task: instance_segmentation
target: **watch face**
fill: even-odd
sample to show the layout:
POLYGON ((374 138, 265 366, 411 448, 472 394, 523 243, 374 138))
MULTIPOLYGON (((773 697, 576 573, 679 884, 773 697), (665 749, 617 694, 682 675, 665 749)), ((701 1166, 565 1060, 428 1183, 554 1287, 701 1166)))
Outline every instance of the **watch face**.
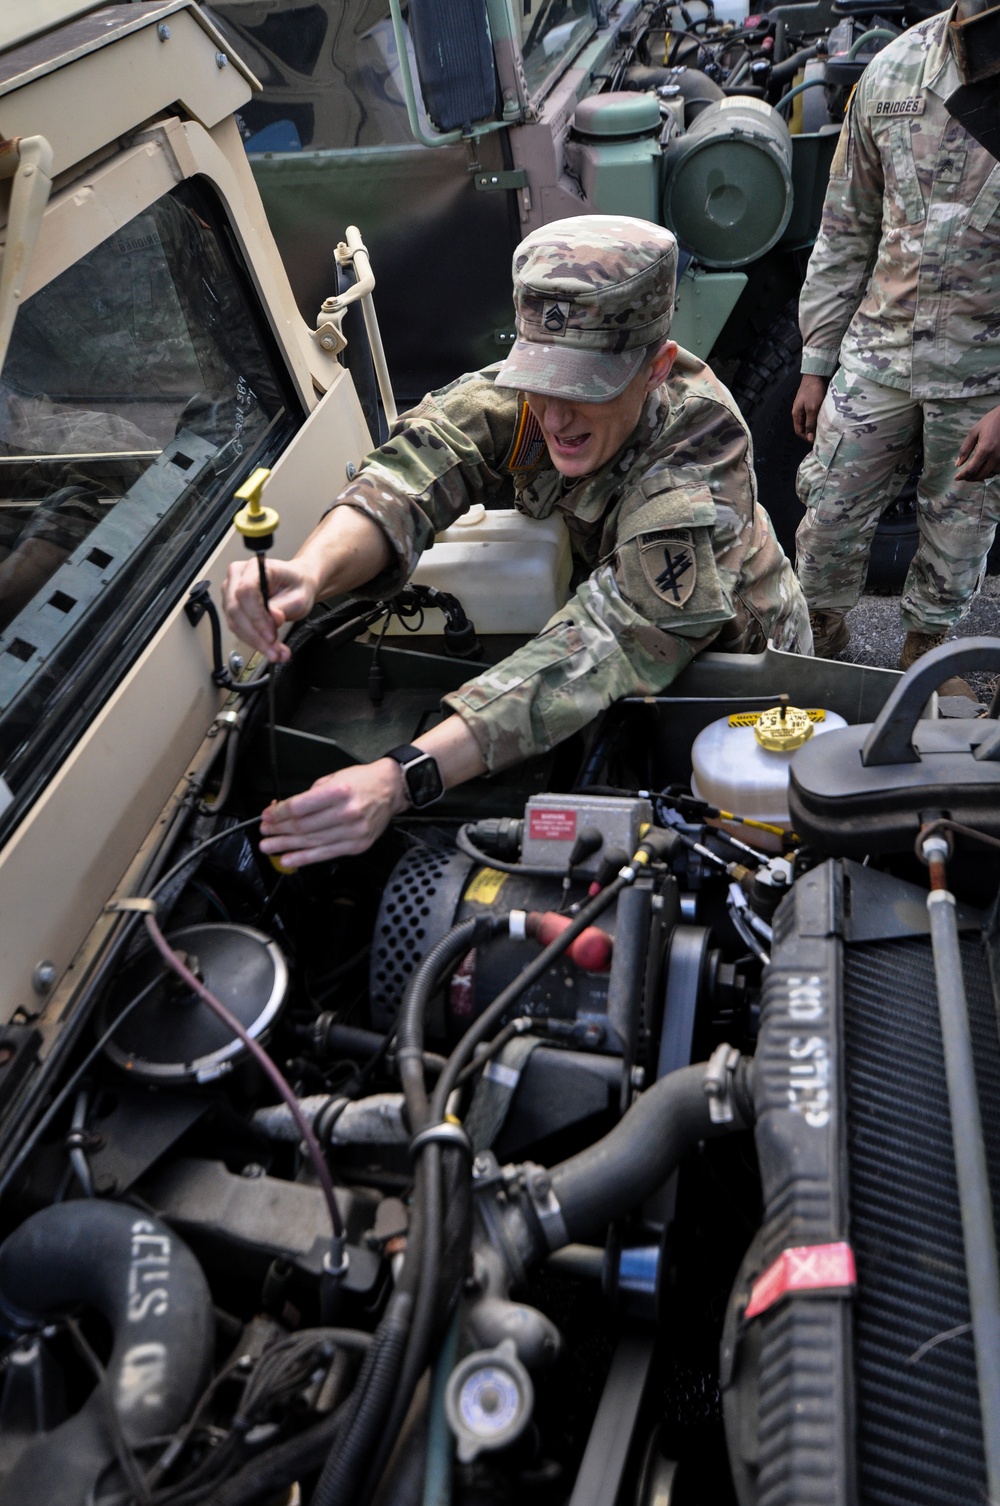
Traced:
POLYGON ((404 775, 409 795, 414 807, 420 808, 434 802, 444 794, 443 782, 435 759, 429 755, 425 755, 404 767, 404 775))

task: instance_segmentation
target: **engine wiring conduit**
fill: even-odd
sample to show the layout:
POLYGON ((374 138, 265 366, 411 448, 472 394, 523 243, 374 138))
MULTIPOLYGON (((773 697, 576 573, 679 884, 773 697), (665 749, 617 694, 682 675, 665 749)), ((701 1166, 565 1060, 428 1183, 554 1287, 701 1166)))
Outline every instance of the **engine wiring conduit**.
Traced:
POLYGON ((924 837, 919 850, 929 869, 931 886, 927 900, 962 1224, 970 1311, 975 1351, 989 1500, 1000 1501, 1000 1386, 996 1375, 1000 1350, 1000 1278, 993 1212, 954 897, 947 886, 945 863, 950 847, 945 835, 938 833, 924 837))

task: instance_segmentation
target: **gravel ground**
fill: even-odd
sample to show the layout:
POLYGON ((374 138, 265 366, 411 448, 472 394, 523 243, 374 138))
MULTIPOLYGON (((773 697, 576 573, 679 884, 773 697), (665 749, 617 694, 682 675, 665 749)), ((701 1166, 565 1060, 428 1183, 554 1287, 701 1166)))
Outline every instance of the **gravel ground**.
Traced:
MULTIPOLYGON (((846 651, 838 657, 843 661, 884 668, 897 668, 905 634, 899 619, 898 596, 866 594, 847 618, 852 639, 846 651)), ((987 578, 981 593, 968 614, 952 631, 952 637, 989 636, 1000 638, 1000 575, 987 578)), ((996 675, 966 674, 966 678, 988 705, 996 675)))

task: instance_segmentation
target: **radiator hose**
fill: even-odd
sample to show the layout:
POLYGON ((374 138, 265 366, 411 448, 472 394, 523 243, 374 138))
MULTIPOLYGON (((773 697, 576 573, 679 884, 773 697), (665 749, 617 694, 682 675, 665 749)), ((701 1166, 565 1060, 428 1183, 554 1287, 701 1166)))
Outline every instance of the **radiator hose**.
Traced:
POLYGON ((566 1244, 584 1242, 634 1208, 667 1180, 683 1157, 701 1141, 749 1127, 754 1119, 747 1074, 749 1062, 740 1058, 732 1074, 729 1119, 720 1119, 706 1090, 707 1068, 705 1062, 668 1073, 645 1091, 613 1130, 587 1149, 550 1169, 544 1185, 549 1186, 559 1217, 545 1218, 530 1250, 521 1252, 533 1261, 566 1244))
POLYGON ((64 1423, 30 1442, 0 1485, 0 1506, 23 1506, 30 1502, 77 1506, 100 1502, 107 1493, 120 1498, 122 1483, 107 1409, 112 1400, 123 1442, 132 1450, 153 1439, 171 1435, 187 1420, 207 1381, 214 1344, 213 1307, 207 1281, 195 1257, 164 1223, 124 1204, 87 1199, 52 1205, 28 1218, 0 1247, 0 1304, 9 1325, 27 1331, 79 1307, 97 1309, 112 1329, 113 1347, 105 1368, 105 1384, 96 1386, 80 1410, 64 1423))

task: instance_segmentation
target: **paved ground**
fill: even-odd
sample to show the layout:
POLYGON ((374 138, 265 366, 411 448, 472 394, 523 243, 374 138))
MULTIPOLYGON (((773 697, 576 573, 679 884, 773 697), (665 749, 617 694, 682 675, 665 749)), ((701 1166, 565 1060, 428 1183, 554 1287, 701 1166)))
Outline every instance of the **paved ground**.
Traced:
MULTIPOLYGON (((885 668, 897 668, 905 634, 899 620, 898 596, 881 596, 866 594, 847 618, 851 631, 851 644, 840 657, 844 661, 885 668)), ((1000 575, 987 578, 982 592, 968 615, 953 631, 952 636, 994 636, 1000 639, 1000 575)), ((965 676, 981 696, 990 697, 992 674, 965 676)))

